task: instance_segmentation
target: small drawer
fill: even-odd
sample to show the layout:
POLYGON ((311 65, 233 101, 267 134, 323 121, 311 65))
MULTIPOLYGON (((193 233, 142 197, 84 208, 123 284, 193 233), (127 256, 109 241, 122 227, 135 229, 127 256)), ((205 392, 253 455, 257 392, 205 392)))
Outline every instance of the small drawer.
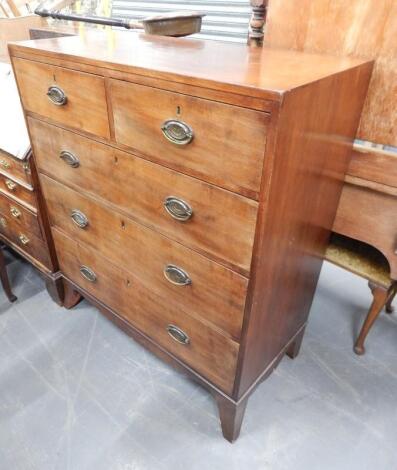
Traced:
POLYGON ((0 193, 0 214, 1 216, 13 221, 12 227, 13 226, 15 231, 32 234, 37 238, 42 239, 42 234, 37 215, 32 212, 20 204, 5 195, 0 193))
POLYGON ((52 229, 61 270, 64 275, 100 301, 116 311, 127 321, 172 354, 206 377, 226 393, 232 393, 236 369, 239 344, 219 333, 195 318, 178 309, 173 308, 163 299, 142 285, 140 281, 130 273, 116 266, 98 254, 97 250, 88 247, 71 239, 58 230, 52 229))
POLYGON ((28 186, 32 186, 31 174, 30 165, 28 159, 24 160, 20 160, 12 157, 6 154, 0 150, 0 174, 4 175, 5 177, 9 177, 15 181, 19 181, 23 184, 24 183, 28 186))
POLYGON ((21 203, 25 204, 29 206, 30 210, 36 211, 37 204, 36 199, 36 195, 32 187, 28 185, 16 181, 0 173, 0 193, 4 193, 12 199, 16 200, 21 203))
POLYGON ((9 241, 14 244, 24 252, 38 261, 49 269, 51 269, 52 264, 50 258, 48 247, 42 239, 38 237, 26 227, 21 227, 14 218, 9 215, 4 215, 0 212, 0 233, 4 235, 7 239, 9 241))
POLYGON ((107 201, 139 222, 157 230, 161 233, 240 272, 245 275, 249 275, 258 206, 257 202, 168 169, 161 166, 78 135, 30 118, 29 123, 36 160, 40 172, 47 174, 54 179, 107 201))
POLYGON ((151 230, 117 213, 90 198, 86 197, 43 175, 41 181, 50 219, 52 225, 61 229, 75 240, 83 242, 105 257, 111 259, 125 270, 130 271, 146 286, 165 299, 167 303, 175 308, 189 312, 202 319, 215 325, 237 340, 240 339, 248 280, 242 276, 151 230))
POLYGON ((222 187, 252 198, 257 198, 259 193, 265 148, 267 125, 269 121, 269 114, 217 102, 117 80, 111 80, 110 91, 114 118, 115 136, 117 142, 127 146, 155 161, 222 187))
POLYGON ((35 113, 70 127, 85 131, 104 138, 110 138, 104 79, 98 76, 22 59, 14 58, 13 63, 23 105, 26 111, 35 113))

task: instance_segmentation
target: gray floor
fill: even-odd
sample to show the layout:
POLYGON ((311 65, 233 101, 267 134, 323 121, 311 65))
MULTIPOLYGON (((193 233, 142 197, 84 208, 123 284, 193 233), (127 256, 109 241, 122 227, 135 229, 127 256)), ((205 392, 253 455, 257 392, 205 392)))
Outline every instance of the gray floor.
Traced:
POLYGON ((0 470, 86 470, 196 469, 347 470, 393 470, 397 468, 396 432, 397 428, 397 316, 382 315, 369 337, 367 355, 359 358, 352 353, 352 337, 364 315, 370 299, 365 282, 329 265, 324 267, 300 356, 294 362, 286 357, 272 376, 260 386, 250 400, 240 439, 232 446, 221 438, 214 402, 207 393, 143 350, 85 302, 70 312, 58 307, 48 297, 41 279, 29 265, 20 261, 13 261, 8 268, 19 301, 10 306, 1 292, 0 301, 0 470))

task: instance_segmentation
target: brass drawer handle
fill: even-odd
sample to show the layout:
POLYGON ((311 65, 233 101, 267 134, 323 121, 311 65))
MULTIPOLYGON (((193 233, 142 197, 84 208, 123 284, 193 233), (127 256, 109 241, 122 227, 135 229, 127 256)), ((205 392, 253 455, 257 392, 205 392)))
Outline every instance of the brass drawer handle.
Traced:
POLYGON ((97 278, 96 279, 96 275, 94 271, 88 267, 84 265, 83 264, 80 268, 80 272, 82 276, 83 277, 90 282, 95 282, 97 278))
POLYGON ((165 266, 164 271, 164 275, 169 282, 175 285, 182 286, 186 286, 191 284, 192 283, 191 279, 188 274, 182 269, 174 265, 169 264, 165 266))
POLYGON ((10 211, 11 215, 15 218, 19 218, 21 216, 21 212, 15 207, 13 205, 10 209, 10 211))
POLYGON ((187 124, 181 121, 177 120, 170 119, 165 121, 162 125, 161 129, 165 137, 172 143, 179 145, 186 145, 190 143, 194 137, 194 133, 191 127, 187 124))
POLYGON ((7 161, 3 159, 0 159, 0 165, 2 168, 7 170, 11 168, 11 164, 7 161))
POLYGON ((54 105, 61 106, 66 104, 67 102, 67 97, 65 93, 60 87, 56 86, 50 86, 47 91, 47 95, 49 99, 54 105))
POLYGON ((169 214, 175 219, 179 221, 186 221, 192 217, 193 211, 189 204, 184 201, 183 200, 173 196, 170 196, 165 199, 164 203, 164 207, 169 214))
POLYGON ((25 235, 24 234, 20 234, 18 237, 20 241, 23 245, 27 245, 30 241, 30 239, 25 235))
POLYGON ((188 335, 182 330, 176 326, 171 324, 170 323, 167 327, 167 331, 168 333, 171 337, 173 339, 177 342, 184 345, 188 345, 190 343, 190 339, 188 335))
POLYGON ((64 150, 65 151, 61 151, 59 156, 64 162, 73 168, 75 168, 79 167, 80 163, 79 159, 72 153, 68 151, 64 150))
POLYGON ((4 228, 8 227, 7 226, 7 221, 4 217, 0 217, 0 225, 4 228))
POLYGON ((11 191, 15 191, 16 187, 17 189, 17 185, 16 183, 9 179, 7 179, 6 181, 5 179, 5 184, 7 188, 11 191))
POLYGON ((80 228, 84 228, 88 226, 89 222, 87 216, 82 212, 76 209, 73 209, 71 212, 71 217, 74 223, 80 228))

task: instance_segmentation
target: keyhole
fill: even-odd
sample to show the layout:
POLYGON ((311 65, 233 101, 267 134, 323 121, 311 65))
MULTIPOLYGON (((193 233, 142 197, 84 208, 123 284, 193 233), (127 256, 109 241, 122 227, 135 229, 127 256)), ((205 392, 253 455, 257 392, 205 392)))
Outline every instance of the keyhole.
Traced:
POLYGON ((126 283, 127 287, 130 287, 131 283, 129 279, 127 279, 126 283))
POLYGON ((54 82, 56 82, 56 78, 55 74, 53 74, 53 78, 54 82))
POLYGON ((179 116, 181 115, 181 107, 179 106, 177 106, 176 111, 176 115, 179 116))
POLYGON ((114 163, 117 164, 118 162, 118 157, 116 156, 114 156, 114 163))
POLYGON ((121 227, 124 231, 125 227, 125 223, 122 219, 121 223, 121 227))

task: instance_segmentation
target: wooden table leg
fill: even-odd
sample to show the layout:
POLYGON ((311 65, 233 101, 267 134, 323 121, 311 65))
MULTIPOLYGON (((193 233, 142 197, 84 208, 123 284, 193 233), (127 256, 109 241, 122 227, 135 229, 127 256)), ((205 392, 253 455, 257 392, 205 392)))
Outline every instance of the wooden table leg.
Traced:
POLYGON ((391 290, 391 294, 387 302, 385 307, 386 313, 390 314, 393 313, 394 309, 394 308, 392 305, 392 303, 397 293, 397 282, 393 284, 390 290, 391 290))
POLYGON ((12 293, 11 289, 7 272, 6 264, 4 254, 2 249, 0 247, 0 277, 2 286, 7 297, 10 302, 13 302, 17 300, 17 297, 12 293))
POLYGON ((64 279, 63 280, 64 292, 64 296, 63 305, 66 309, 70 309, 77 305, 83 298, 73 287, 69 282, 64 279))
POLYGON ((232 443, 239 437, 240 432, 248 400, 248 396, 237 404, 224 397, 221 395, 216 395, 215 398, 217 402, 221 424, 222 432, 225 439, 232 443))
POLYGON ((369 282, 369 288, 371 289, 373 296, 373 301, 370 308, 359 335, 354 346, 355 353, 362 356, 365 352, 364 342, 371 328, 381 312, 387 303, 393 295, 392 289, 387 289, 381 286, 369 282))
POLYGON ((305 329, 304 327, 298 334, 295 338, 294 340, 289 346, 286 351, 286 355, 293 359, 297 357, 299 353, 304 335, 305 329))

